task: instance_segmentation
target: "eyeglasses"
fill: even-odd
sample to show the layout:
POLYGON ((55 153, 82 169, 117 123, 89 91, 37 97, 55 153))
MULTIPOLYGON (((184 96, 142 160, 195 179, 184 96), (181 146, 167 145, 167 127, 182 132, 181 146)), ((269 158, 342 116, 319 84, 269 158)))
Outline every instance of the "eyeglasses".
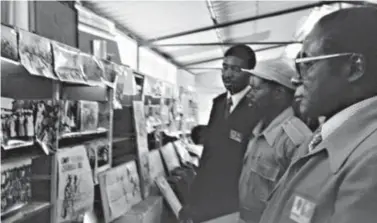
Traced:
POLYGON ((297 71, 299 75, 298 77, 295 77, 291 79, 291 82, 296 85, 298 85, 302 83, 303 76, 302 75, 302 71, 308 70, 311 67, 318 61, 336 58, 350 56, 355 56, 362 57, 362 55, 358 53, 334 53, 336 54, 331 54, 318 56, 310 57, 297 58, 295 61, 297 71))

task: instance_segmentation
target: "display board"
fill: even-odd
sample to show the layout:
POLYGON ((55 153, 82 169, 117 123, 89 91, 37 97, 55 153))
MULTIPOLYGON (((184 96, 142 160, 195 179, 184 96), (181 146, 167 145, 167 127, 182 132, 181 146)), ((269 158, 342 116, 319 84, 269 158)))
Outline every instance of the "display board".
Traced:
POLYGON ((152 183, 150 177, 150 167, 148 155, 149 153, 147 138, 146 124, 144 112, 144 104, 140 101, 133 101, 133 109, 135 128, 136 132, 137 150, 137 158, 138 156, 137 162, 139 167, 140 173, 142 192, 144 198, 149 195, 149 189, 152 183))
POLYGON ((171 187, 165 178, 166 177, 159 177, 156 179, 156 183, 160 190, 163 196, 166 200, 168 203, 174 214, 178 219, 179 216, 179 212, 182 208, 182 204, 181 203, 178 199, 171 187))
POLYGON ((174 147, 172 143, 169 143, 160 149, 164 161, 166 166, 169 173, 178 167, 180 167, 180 162, 174 147))
POLYGON ((64 148, 59 151, 56 156, 58 163, 58 195, 57 199, 58 203, 57 208, 57 222, 59 223, 77 221, 83 218, 85 212, 93 209, 94 195, 94 185, 89 162, 85 147, 81 145, 70 148, 64 148))
POLYGON ((105 220, 106 223, 110 222, 124 214, 134 205, 141 201, 142 199, 141 195, 139 178, 135 162, 132 161, 116 167, 101 173, 99 176, 99 181, 103 208, 105 220))

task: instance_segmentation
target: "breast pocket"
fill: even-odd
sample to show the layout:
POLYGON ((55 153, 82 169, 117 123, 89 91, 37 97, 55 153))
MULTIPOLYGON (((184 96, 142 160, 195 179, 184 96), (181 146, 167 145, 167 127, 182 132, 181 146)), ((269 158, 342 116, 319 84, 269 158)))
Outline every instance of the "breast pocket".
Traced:
POLYGON ((252 194, 261 201, 266 202, 275 185, 277 182, 277 180, 280 170, 279 166, 277 165, 270 164, 264 161, 259 160, 255 160, 250 166, 252 177, 250 177, 250 182, 249 183, 251 191, 252 194))

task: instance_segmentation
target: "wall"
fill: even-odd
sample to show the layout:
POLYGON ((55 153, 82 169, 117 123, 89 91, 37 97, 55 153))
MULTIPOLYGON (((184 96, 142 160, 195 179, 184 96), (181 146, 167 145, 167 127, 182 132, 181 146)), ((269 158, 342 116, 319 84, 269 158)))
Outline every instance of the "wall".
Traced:
POLYGON ((198 102, 199 124, 207 124, 212 106, 212 100, 217 96, 225 91, 224 85, 223 85, 221 77, 221 72, 217 71, 209 72, 197 74, 195 77, 195 85, 197 92, 198 98, 198 102))
POLYGON ((177 80, 177 68, 172 64, 165 59, 158 55, 152 51, 146 48, 140 48, 139 51, 139 71, 144 74, 148 75, 170 83, 172 84, 176 84, 177 80))

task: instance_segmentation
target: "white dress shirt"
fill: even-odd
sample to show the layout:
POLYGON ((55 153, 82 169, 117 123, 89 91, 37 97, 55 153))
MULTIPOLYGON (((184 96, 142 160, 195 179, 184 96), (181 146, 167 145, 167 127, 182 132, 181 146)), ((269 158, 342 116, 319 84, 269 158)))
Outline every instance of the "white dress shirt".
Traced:
POLYGON ((231 95, 229 91, 228 91, 227 95, 227 99, 229 99, 231 96, 232 102, 232 107, 231 105, 229 115, 232 112, 243 98, 249 91, 252 88, 248 85, 246 88, 241 91, 235 94, 231 95))

